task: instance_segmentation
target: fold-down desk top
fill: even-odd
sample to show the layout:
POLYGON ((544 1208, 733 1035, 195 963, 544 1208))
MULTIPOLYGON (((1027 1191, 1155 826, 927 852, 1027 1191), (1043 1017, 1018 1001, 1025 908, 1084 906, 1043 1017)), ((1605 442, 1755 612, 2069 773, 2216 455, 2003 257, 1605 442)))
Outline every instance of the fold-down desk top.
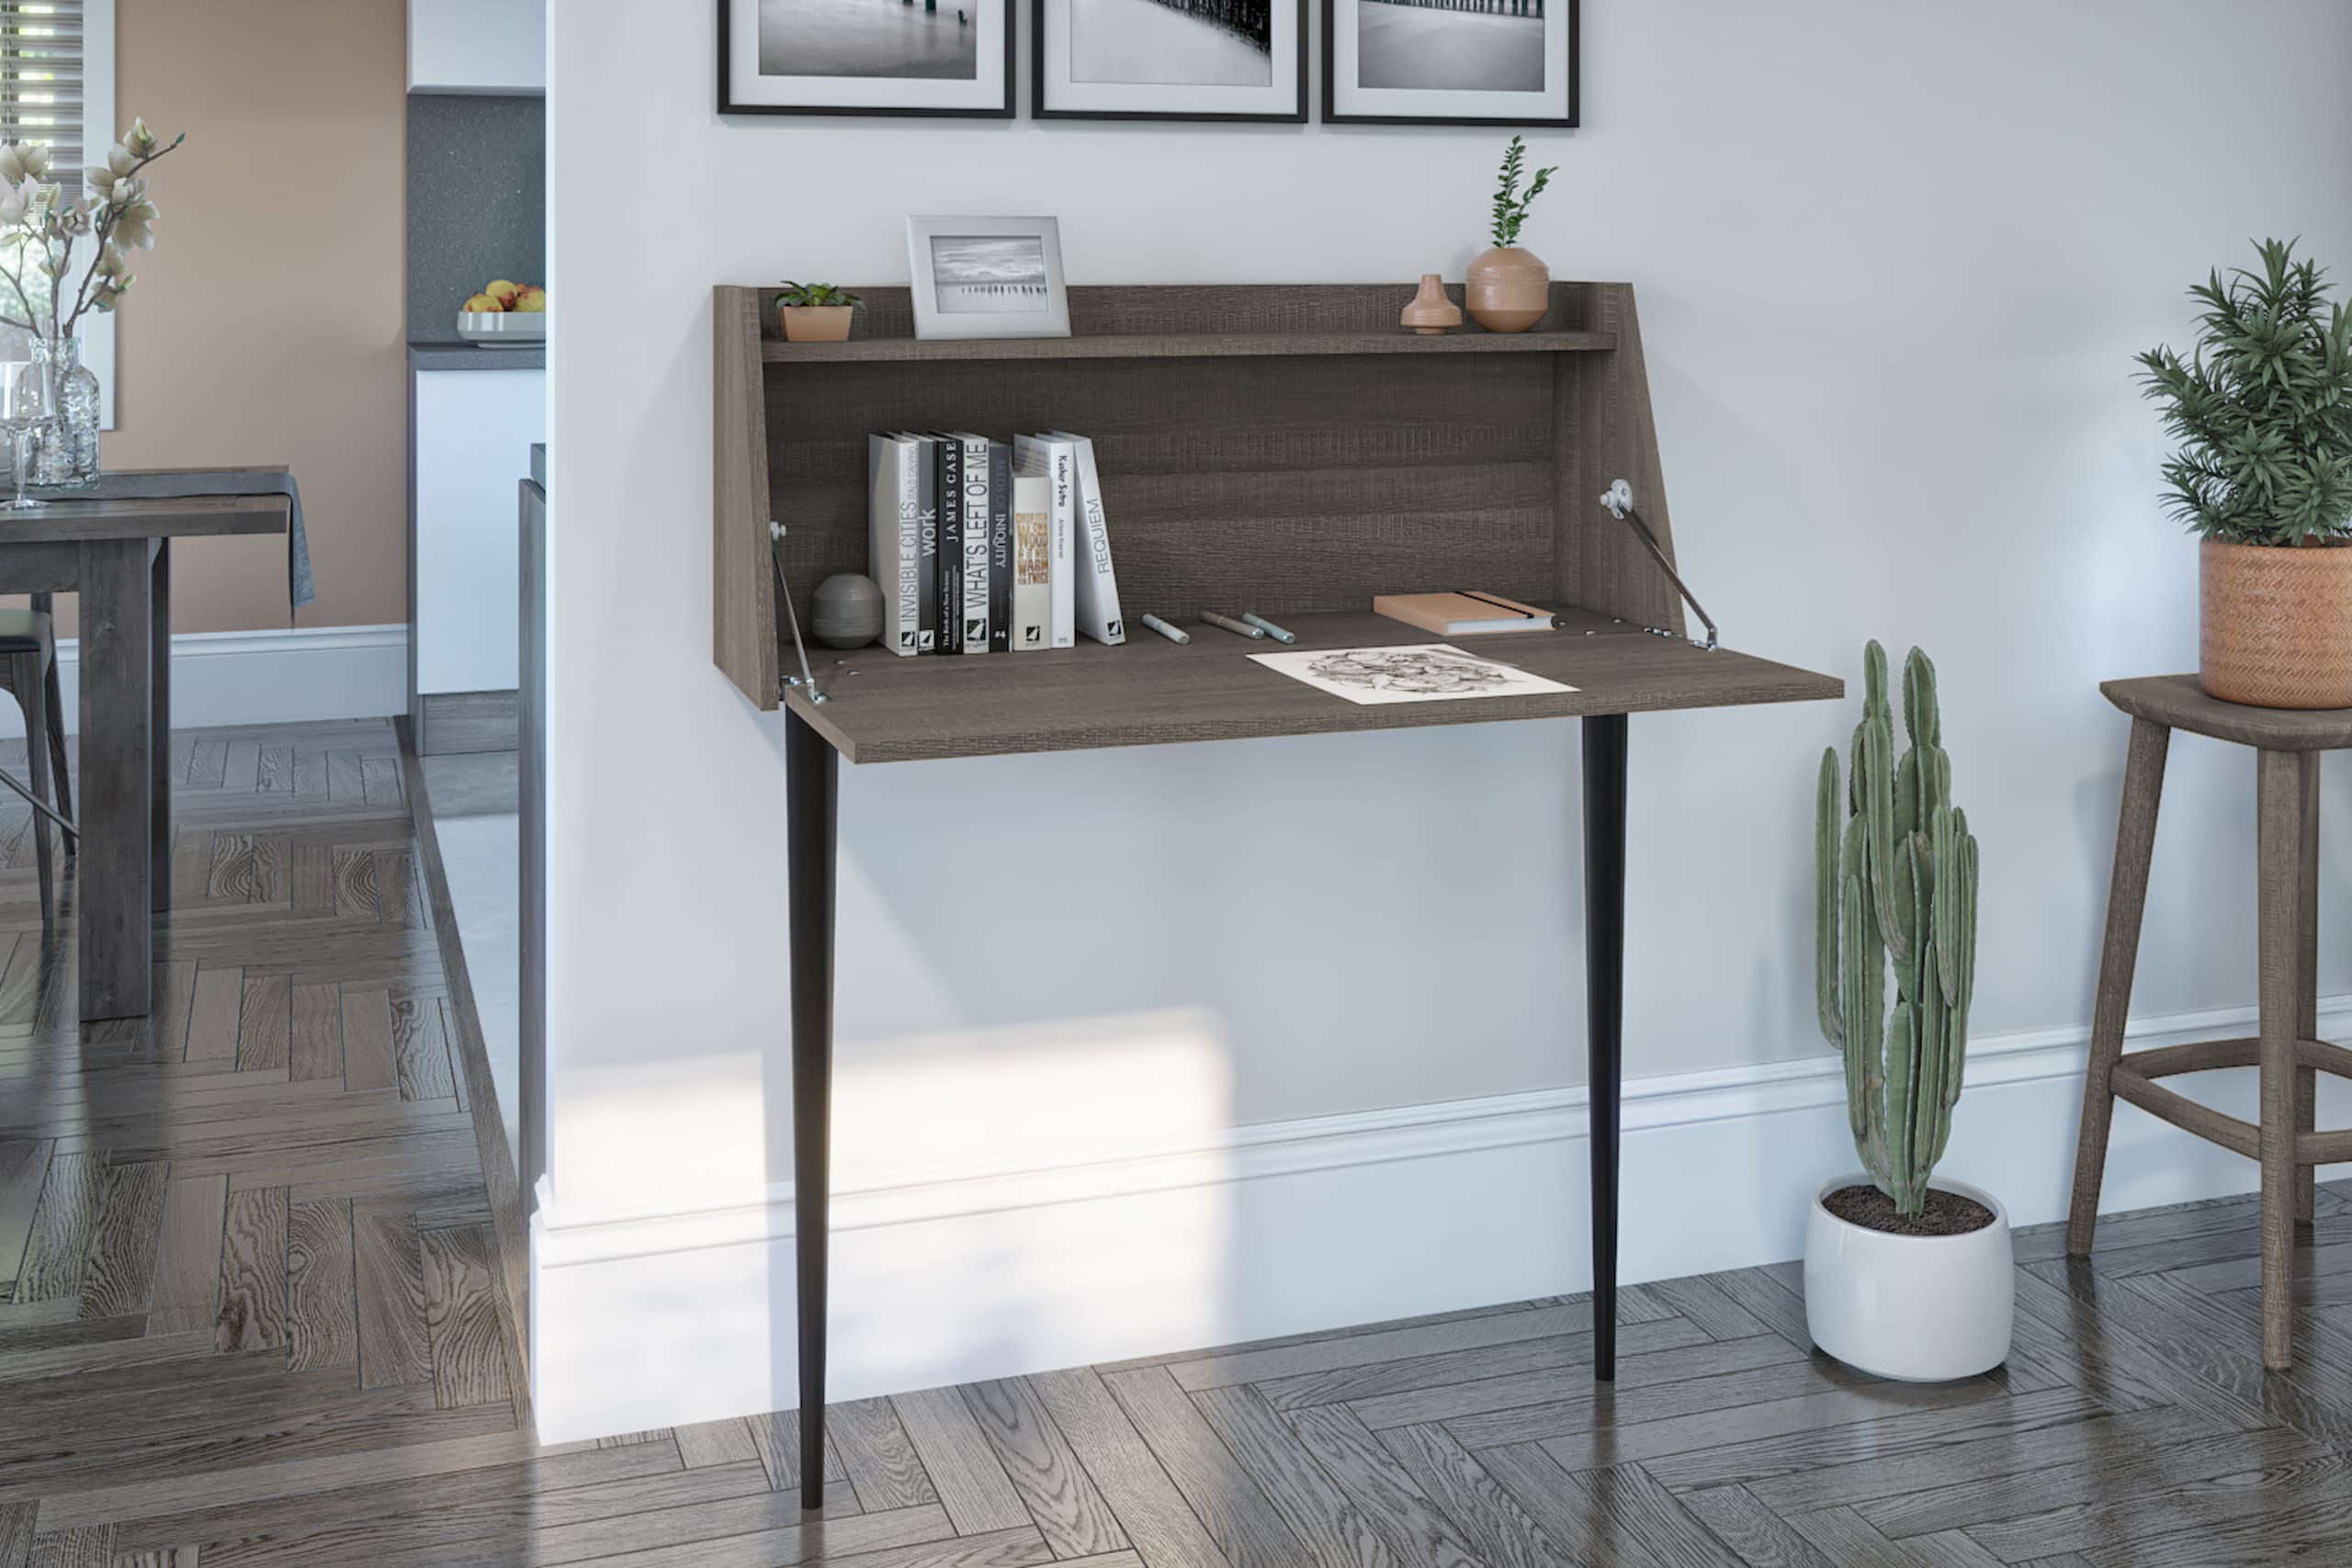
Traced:
POLYGON ((1179 646, 1143 629, 1117 648, 1084 641, 1072 649, 963 657, 899 658, 876 647, 844 653, 811 647, 810 662, 828 701, 813 705, 796 688, 787 702, 851 762, 885 762, 1833 699, 1844 694, 1840 680, 1725 649, 1712 651, 1583 611, 1563 611, 1564 626, 1555 632, 1448 638, 1367 612, 1276 616, 1299 640, 1289 648, 1191 624, 1192 643, 1179 646), (1361 705, 1260 665, 1250 654, 1440 642, 1577 688, 1572 693, 1361 705))

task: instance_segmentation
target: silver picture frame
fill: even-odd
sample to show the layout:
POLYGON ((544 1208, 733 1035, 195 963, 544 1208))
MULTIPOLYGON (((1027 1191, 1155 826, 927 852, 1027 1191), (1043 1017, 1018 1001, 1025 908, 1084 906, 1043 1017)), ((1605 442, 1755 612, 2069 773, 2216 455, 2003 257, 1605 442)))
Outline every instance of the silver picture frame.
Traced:
POLYGON ((1070 336, 1070 328, 1057 220, 1051 217, 909 217, 906 222, 917 339, 960 340, 1070 336))

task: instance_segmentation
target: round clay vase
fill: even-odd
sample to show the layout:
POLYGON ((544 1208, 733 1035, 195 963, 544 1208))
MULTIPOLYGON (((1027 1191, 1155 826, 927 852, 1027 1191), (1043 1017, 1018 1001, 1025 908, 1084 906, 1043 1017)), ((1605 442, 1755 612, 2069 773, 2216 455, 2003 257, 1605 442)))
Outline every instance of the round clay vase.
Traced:
POLYGON ((1421 335, 1440 335, 1461 324, 1464 313, 1446 294, 1441 274, 1422 275, 1418 293, 1400 313, 1400 324, 1421 335))
POLYGON ((1817 1189, 1811 1204, 1804 1258, 1804 1298, 1809 1335, 1820 1350, 1862 1371, 1894 1380, 1929 1382, 1972 1378, 2002 1364, 2009 1351, 2015 1307, 2012 1242, 2006 1211, 1989 1193, 1957 1181, 1935 1179, 1929 1186, 1975 1200, 1994 1214, 1992 1224, 1958 1235, 1901 1235, 1858 1225, 1831 1213, 1824 1201, 1843 1187, 1871 1184, 1871 1177, 1858 1173, 1838 1178, 1817 1189))
POLYGON ((840 574, 824 579, 811 597, 810 632, 819 642, 835 649, 859 649, 879 638, 883 629, 883 606, 879 589, 874 581, 860 574, 840 574))
POLYGON ((1465 273, 1465 301, 1471 317, 1489 333, 1522 333, 1534 327, 1548 311, 1550 276, 1547 265, 1533 254, 1515 246, 1489 248, 1472 260, 1465 273))
POLYGON ((2352 544, 2298 547, 2247 545, 2208 540, 2200 545, 2200 675, 2204 692, 2220 700, 2274 708, 2315 709, 2352 706, 2352 544))

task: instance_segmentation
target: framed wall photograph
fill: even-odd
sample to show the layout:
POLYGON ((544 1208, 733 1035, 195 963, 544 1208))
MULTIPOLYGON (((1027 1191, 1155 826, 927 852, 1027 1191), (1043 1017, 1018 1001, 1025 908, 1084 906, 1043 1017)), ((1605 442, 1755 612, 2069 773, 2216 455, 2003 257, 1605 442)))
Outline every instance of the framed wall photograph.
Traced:
POLYGON ((1303 122, 1306 121, 1308 10, 1306 0, 1035 0, 1032 15, 1033 114, 1035 118, 1143 120, 1303 122))
POLYGON ((917 339, 978 339, 1070 336, 1068 299, 1056 219, 1048 217, 909 217, 907 226, 912 283, 911 297, 917 339))
POLYGON ((1578 122, 1578 0, 1323 0, 1323 121, 1327 123, 1479 125, 1574 128, 1578 122))
POLYGON ((1014 113, 1014 0, 718 0, 718 113, 723 114, 944 116, 1011 118, 1014 113))

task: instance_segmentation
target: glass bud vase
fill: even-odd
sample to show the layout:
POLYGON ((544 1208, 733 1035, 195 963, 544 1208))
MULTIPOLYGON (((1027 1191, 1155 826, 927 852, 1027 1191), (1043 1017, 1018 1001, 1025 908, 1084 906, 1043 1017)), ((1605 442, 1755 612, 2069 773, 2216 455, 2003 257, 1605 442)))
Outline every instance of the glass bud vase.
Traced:
POLYGON ((31 477, 33 485, 48 491, 84 491, 96 486, 99 468, 99 385, 95 374, 81 362, 82 341, 74 337, 36 336, 31 344, 35 363, 45 367, 56 421, 40 442, 31 477))

